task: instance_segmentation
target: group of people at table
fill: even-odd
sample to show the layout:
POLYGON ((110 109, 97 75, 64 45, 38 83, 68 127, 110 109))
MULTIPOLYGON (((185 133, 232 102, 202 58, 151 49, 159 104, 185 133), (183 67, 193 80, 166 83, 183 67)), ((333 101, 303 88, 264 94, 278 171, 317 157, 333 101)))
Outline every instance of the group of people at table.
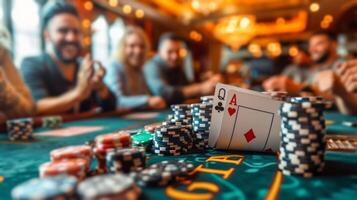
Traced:
MULTIPOLYGON (((10 119, 38 115, 47 115, 84 112, 99 107, 104 111, 111 111, 124 108, 163 109, 169 105, 183 102, 184 100, 206 95, 212 95, 216 84, 222 81, 220 75, 211 75, 199 83, 192 83, 186 77, 183 67, 180 52, 183 42, 181 38, 172 33, 165 33, 159 38, 158 53, 149 60, 150 45, 144 31, 138 27, 132 26, 127 27, 123 36, 117 47, 110 64, 105 67, 99 62, 92 59, 89 53, 81 58, 81 23, 79 14, 74 6, 65 2, 51 1, 42 9, 42 33, 46 46, 46 51, 40 55, 26 58, 22 61, 19 72, 14 65, 8 49, 4 42, 7 38, 6 30, 2 30, 0 36, 0 122, 10 119)), ((320 95, 334 101, 341 112, 349 114, 357 114, 357 60, 340 61, 336 53, 336 40, 330 34, 323 32, 317 32, 310 37, 309 44, 309 56, 300 55, 303 51, 298 54, 295 64, 286 68, 282 74, 267 79, 263 84, 264 89, 276 91, 287 91, 289 95, 298 95, 302 92, 307 91, 316 95, 320 95), (310 63, 305 66, 307 59, 310 63)))

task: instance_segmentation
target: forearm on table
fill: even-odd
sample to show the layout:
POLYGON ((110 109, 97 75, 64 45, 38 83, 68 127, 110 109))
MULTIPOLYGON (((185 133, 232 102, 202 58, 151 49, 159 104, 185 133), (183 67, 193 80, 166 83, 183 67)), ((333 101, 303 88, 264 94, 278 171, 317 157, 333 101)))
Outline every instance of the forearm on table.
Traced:
POLYGON ((341 112, 345 114, 356 115, 357 113, 357 94, 350 93, 346 92, 342 92, 342 93, 335 96, 335 101, 337 106, 340 111, 341 112))
POLYGON ((122 108, 142 108, 147 106, 149 97, 148 95, 137 95, 135 96, 117 96, 117 108, 121 109, 122 108))
POLYGON ((79 100, 77 90, 73 89, 57 97, 46 97, 37 101, 37 114, 41 115, 56 114, 63 113, 69 110, 74 107, 77 103, 80 103, 80 98, 79 100))
POLYGON ((1 102, 3 102, 0 106, 0 108, 6 115, 9 118, 25 117, 33 115, 35 110, 35 106, 31 98, 26 98, 23 94, 19 92, 11 85, 5 80, 1 78, 0 83, 0 96, 1 102))
POLYGON ((201 95, 201 89, 200 84, 194 84, 186 86, 181 89, 182 93, 185 98, 191 98, 196 97, 201 95))

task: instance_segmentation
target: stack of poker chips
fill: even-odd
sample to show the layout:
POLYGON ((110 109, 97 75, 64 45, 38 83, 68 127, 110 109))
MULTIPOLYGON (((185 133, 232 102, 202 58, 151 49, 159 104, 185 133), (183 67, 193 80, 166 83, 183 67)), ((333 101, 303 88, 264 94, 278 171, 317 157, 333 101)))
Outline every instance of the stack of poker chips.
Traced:
POLYGON ((137 186, 132 178, 123 174, 109 174, 103 175, 96 176, 89 178, 82 182, 78 185, 77 192, 81 200, 82 199, 90 200, 103 199, 123 199, 127 200, 132 199, 139 199, 141 193, 141 189, 137 186))
POLYGON ((62 124, 62 117, 60 116, 47 116, 42 118, 42 126, 45 128, 59 128, 62 124))
POLYGON ((192 128, 194 140, 194 142, 196 149, 201 150, 208 148, 209 128, 210 130, 211 120, 211 116, 213 105, 214 104, 210 104, 206 103, 208 104, 191 104, 191 108, 192 118, 193 119, 192 124, 192 128))
POLYGON ((177 104, 175 105, 171 105, 171 108, 174 113, 174 120, 176 121, 185 122, 189 124, 193 123, 192 122, 192 117, 190 104, 177 104))
POLYGON ((86 159, 82 158, 72 158, 74 159, 69 159, 54 161, 49 162, 42 164, 39 168, 40 177, 45 177, 63 175, 67 175, 76 177, 79 180, 84 180, 90 168, 90 165, 86 159))
POLYGON ((201 98, 200 96, 201 103, 206 104, 213 104, 214 96, 202 96, 201 98))
POLYGON ((280 111, 281 121, 280 144, 279 164, 278 166, 284 175, 299 175, 305 177, 311 177, 321 172, 324 166, 325 140, 326 131, 325 128, 325 122, 323 114, 326 105, 321 97, 296 97, 288 99, 281 106, 280 111))
POLYGON ((8 137, 11 141, 20 140, 27 140, 32 139, 33 127, 33 120, 30 118, 22 118, 20 119, 8 120, 6 124, 7 125, 7 129, 8 137))
POLYGON ((193 144, 193 140, 191 134, 191 130, 187 127, 189 126, 175 125, 162 125, 162 126, 158 128, 155 130, 153 146, 153 150, 156 155, 164 156, 173 155, 181 155, 188 152, 192 149, 193 144))
POLYGON ((118 173, 129 173, 135 171, 139 171, 145 168, 146 159, 145 150, 144 148, 125 148, 123 149, 113 149, 107 152, 106 158, 107 164, 107 168, 109 172, 118 173))
POLYGON ((33 199, 76 199, 76 190, 77 182, 76 178, 69 176, 52 176, 54 177, 38 178, 31 179, 15 187, 12 191, 11 196, 12 194, 12 199, 16 200, 33 199))
POLYGON ((151 165, 145 169, 137 173, 132 173, 130 174, 140 186, 165 186, 172 182, 176 181, 176 178, 181 177, 190 177, 191 173, 195 168, 194 164, 190 162, 179 160, 180 161, 173 160, 169 161, 165 160, 151 165))
POLYGON ((79 158, 87 159, 88 163, 91 163, 92 154, 92 150, 90 146, 88 145, 78 145, 74 146, 68 146, 52 150, 50 153, 50 157, 52 161, 56 161, 68 159, 79 158))
POLYGON ((132 139, 129 133, 123 132, 117 132, 115 133, 111 133, 98 136, 95 139, 95 146, 93 150, 95 156, 97 160, 97 172, 99 173, 103 173, 107 172, 106 165, 106 156, 107 152, 113 149, 119 149, 123 148, 130 147, 132 143, 132 139))

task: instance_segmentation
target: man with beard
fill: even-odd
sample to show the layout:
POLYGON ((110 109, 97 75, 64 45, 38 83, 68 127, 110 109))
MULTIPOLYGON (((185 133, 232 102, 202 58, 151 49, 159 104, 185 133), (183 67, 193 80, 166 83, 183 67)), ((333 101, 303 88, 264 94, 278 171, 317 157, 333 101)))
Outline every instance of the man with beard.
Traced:
MULTIPOLYGON (((311 86, 315 83, 316 77, 319 73, 319 72, 330 69, 335 69, 339 61, 336 52, 336 40, 334 35, 328 32, 319 31, 314 33, 313 33, 309 40, 309 53, 313 64, 300 70, 301 74, 303 72, 306 76, 304 82, 295 82, 290 78, 286 76, 282 75, 275 76, 270 78, 263 83, 264 89, 268 91, 287 91, 291 95, 299 95, 300 92, 305 90, 319 95, 319 91, 316 91, 317 88, 311 86)), ((300 76, 300 74, 296 74, 296 76, 300 76)))
POLYGON ((180 103, 186 99, 195 98, 195 97, 213 94, 216 83, 220 80, 220 76, 214 75, 203 82, 199 83, 189 83, 183 69, 182 60, 180 53, 182 46, 182 39, 173 33, 166 33, 161 36, 159 40, 158 54, 144 65, 144 71, 145 77, 149 88, 152 94, 156 96, 162 96, 169 104, 180 103))
POLYGON ((37 106, 37 114, 44 115, 79 112, 91 110, 99 106, 105 111, 110 110, 115 108, 115 98, 106 87, 102 80, 105 74, 105 70, 101 64, 91 59, 90 55, 86 55, 81 61, 79 58, 81 50, 81 26, 79 15, 75 7, 71 4, 64 1, 51 1, 43 7, 42 19, 42 31, 46 44, 46 52, 41 55, 24 59, 21 65, 22 76, 30 89, 37 106))

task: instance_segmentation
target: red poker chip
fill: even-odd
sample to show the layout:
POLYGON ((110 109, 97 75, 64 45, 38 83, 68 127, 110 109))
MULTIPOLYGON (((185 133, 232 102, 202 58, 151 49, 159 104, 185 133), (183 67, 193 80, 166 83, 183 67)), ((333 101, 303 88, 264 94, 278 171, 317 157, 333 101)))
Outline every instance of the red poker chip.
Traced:
POLYGON ((50 156, 52 161, 56 161, 64 159, 80 158, 84 158, 90 160, 90 159, 92 156, 92 150, 90 146, 86 145, 79 145, 75 146, 69 146, 53 150, 50 152, 50 156))
POLYGON ((100 144, 113 145, 118 144, 116 145, 123 144, 131 144, 132 139, 131 138, 130 134, 125 132, 118 132, 116 133, 111 133, 98 136, 95 138, 96 144, 100 144))
MULTIPOLYGON (((84 174, 89 170, 89 165, 87 160, 82 158, 75 158, 73 159, 69 159, 56 161, 48 162, 43 164, 39 167, 40 177, 53 176, 59 175, 62 174, 75 175, 73 176, 84 174)), ((76 177, 80 178, 82 177, 78 176, 76 177)))
POLYGON ((163 124, 159 123, 156 123, 152 124, 144 126, 144 128, 146 131, 154 133, 157 128, 158 128, 163 124))

